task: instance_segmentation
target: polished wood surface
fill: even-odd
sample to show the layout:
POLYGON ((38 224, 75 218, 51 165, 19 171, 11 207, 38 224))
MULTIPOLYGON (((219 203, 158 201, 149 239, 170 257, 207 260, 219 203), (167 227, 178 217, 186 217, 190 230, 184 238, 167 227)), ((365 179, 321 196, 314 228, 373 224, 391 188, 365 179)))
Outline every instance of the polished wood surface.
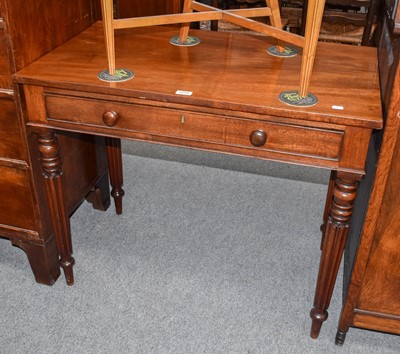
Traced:
MULTIPOLYGON (((118 56, 117 66, 135 71, 135 79, 119 83, 109 83, 99 80, 97 75, 108 66, 101 23, 97 23, 64 45, 18 73, 15 79, 21 83, 71 89, 77 88, 88 92, 133 98, 144 104, 152 101, 155 106, 167 101, 173 104, 184 104, 189 100, 191 105, 202 110, 225 109, 229 114, 242 116, 246 113, 259 114, 259 120, 269 120, 264 115, 302 119, 304 125, 318 122, 339 125, 380 128, 382 124, 376 52, 375 48, 346 46, 328 43, 319 43, 314 75, 312 79, 313 91, 320 101, 315 106, 295 109, 278 101, 278 95, 284 90, 296 88, 301 62, 301 56, 284 59, 269 56, 266 52, 272 41, 267 37, 253 37, 236 34, 201 31, 196 33, 202 41, 200 45, 188 48, 180 48, 170 45, 169 40, 178 31, 159 27, 121 30, 117 32, 118 56), (190 97, 176 94, 177 90, 191 91, 190 97)), ((46 121, 45 117, 34 117, 37 122, 46 121)))
POLYGON ((181 24, 179 39, 180 44, 187 42, 191 22, 210 20, 222 20, 272 37, 278 40, 276 48, 282 53, 285 49, 285 42, 301 47, 303 51, 300 80, 299 87, 297 91, 300 98, 305 98, 309 93, 310 83, 315 57, 316 49, 324 8, 325 0, 309 0, 307 8, 308 14, 306 28, 304 37, 284 30, 282 26, 279 3, 275 0, 266 0, 265 7, 260 8, 248 9, 223 10, 219 8, 203 4, 193 0, 184 0, 182 13, 168 15, 150 16, 121 19, 114 19, 113 0, 101 0, 102 14, 108 62, 108 70, 111 75, 115 75, 116 71, 115 60, 115 31, 120 29, 161 25, 181 24), (268 24, 253 20, 250 18, 264 16, 270 19, 268 24))
MULTIPOLYGON (((16 86, 12 83, 11 74, 27 65, 77 34, 94 22, 99 16, 97 1, 87 0, 73 0, 66 2, 55 0, 33 0, 28 2, 17 0, 0 0, 0 183, 0 237, 8 239, 13 244, 25 251, 36 280, 41 283, 52 285, 60 273, 58 261, 59 255, 50 218, 42 174, 42 169, 38 157, 36 137, 29 128, 25 126, 22 114, 22 100, 16 86)), ((65 200, 69 214, 75 210, 88 194, 96 193, 102 196, 101 200, 106 207, 109 197, 106 155, 104 139, 74 133, 58 132, 60 145, 68 147, 62 158, 66 183, 66 196, 65 200), (104 184, 104 175, 107 179, 106 188, 104 184), (101 188, 95 189, 99 183, 101 188)), ((101 209, 97 199, 89 198, 95 202, 95 206, 101 209)))
POLYGON ((58 151, 53 129, 107 136, 109 165, 117 212, 122 211, 122 170, 119 138, 134 139, 307 165, 335 170, 335 179, 330 192, 331 200, 327 202, 323 245, 313 308, 311 312, 312 322, 311 336, 317 339, 322 324, 325 320, 347 236, 358 185, 364 174, 365 159, 372 130, 382 126, 376 52, 372 48, 350 47, 321 43, 318 48, 313 83, 319 101, 315 106, 304 108, 291 107, 279 101, 278 95, 283 89, 295 85, 301 62, 301 57, 286 59, 269 56, 266 51, 271 39, 205 31, 196 33, 202 40, 201 45, 189 48, 172 46, 168 40, 179 30, 159 27, 120 30, 117 35, 119 67, 130 68, 136 72, 133 80, 117 83, 102 82, 96 75, 108 66, 101 23, 98 23, 13 76, 25 96, 27 125, 37 131, 40 155, 44 172, 53 176, 53 180, 46 179, 47 193, 53 222, 58 221, 57 239, 60 249, 68 284, 73 284, 71 236, 68 225, 69 219, 64 207, 65 201, 61 167, 58 162, 64 153, 58 151))
POLYGON ((400 123, 400 39, 392 22, 394 16, 384 20, 379 49, 381 61, 380 70, 383 108, 385 119, 385 124, 380 144, 376 144, 377 153, 373 149, 369 155, 378 154, 372 163, 377 164, 375 177, 365 194, 370 195, 367 208, 365 218, 359 217, 354 221, 361 223, 360 240, 356 245, 358 252, 352 252, 354 268, 347 267, 347 271, 351 276, 350 281, 345 293, 345 300, 338 328, 336 339, 336 344, 343 344, 350 326, 353 326, 392 333, 400 334, 400 265, 400 250, 399 246, 400 236, 400 192, 400 123))

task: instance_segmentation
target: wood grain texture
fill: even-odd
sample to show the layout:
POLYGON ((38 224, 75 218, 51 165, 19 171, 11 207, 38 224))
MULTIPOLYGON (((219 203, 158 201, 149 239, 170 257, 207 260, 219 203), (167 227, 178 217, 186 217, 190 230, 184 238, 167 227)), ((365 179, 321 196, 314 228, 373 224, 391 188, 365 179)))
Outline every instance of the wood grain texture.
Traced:
POLYGON ((11 20, 5 22, 7 32, 12 35, 10 43, 12 56, 13 72, 17 71, 85 29, 97 18, 95 1, 89 0, 57 1, 37 0, 33 1, 15 0, 10 1, 3 1, 3 17, 11 20))
POLYGON ((400 214, 399 210, 400 196, 399 192, 400 186, 399 178, 400 170, 400 69, 399 65, 400 55, 400 38, 393 35, 394 29, 389 27, 390 22, 384 21, 384 28, 379 47, 380 73, 383 95, 382 100, 385 118, 385 124, 375 176, 370 193, 369 203, 361 231, 361 236, 348 289, 339 323, 336 340, 337 344, 343 344, 347 332, 350 326, 356 326, 381 331, 400 334, 400 252, 399 248, 400 236, 400 214))
MULTIPOLYGON (((119 83, 109 83, 98 79, 97 74, 107 65, 101 24, 97 24, 15 75, 16 82, 23 84, 28 108, 28 126, 38 129, 42 164, 47 180, 47 192, 53 224, 68 225, 68 216, 63 205, 65 201, 59 150, 52 132, 53 128, 107 136, 110 174, 116 200, 117 212, 121 211, 122 179, 119 138, 127 138, 190 147, 333 169, 337 171, 329 209, 312 317, 313 323, 311 335, 316 338, 327 313, 349 227, 358 182, 363 176, 366 153, 372 129, 382 127, 376 56, 373 50, 362 48, 350 50, 341 46, 320 45, 318 70, 314 84, 320 100, 316 106, 305 108, 295 108, 286 106, 278 100, 278 94, 292 82, 302 60, 297 58, 287 60, 269 56, 265 49, 272 44, 268 38, 257 38, 197 31, 203 45, 191 48, 171 46, 169 39, 177 30, 157 27, 123 30, 118 32, 116 40, 120 68, 135 64, 135 77, 131 80, 119 83), (339 102, 343 103, 339 110, 334 108, 339 102), (359 60, 350 60, 357 53, 359 60), (354 81, 353 75, 363 79, 354 81)), ((66 227, 57 229, 56 239, 62 246, 68 283, 72 280, 71 235, 66 227)))
MULTIPOLYGON (((17 86, 12 83, 11 74, 35 60, 82 31, 99 17, 97 0, 72 0, 68 1, 50 0, 34 0, 30 1, 12 0, 0 0, 0 172, 0 237, 8 239, 26 252, 36 280, 41 283, 51 285, 59 275, 58 262, 58 253, 54 240, 44 188, 42 172, 38 159, 36 139, 32 139, 32 131, 25 126, 23 98, 17 86)), ((99 143, 96 139, 86 140, 83 135, 64 133, 60 139, 60 144, 67 147, 63 162, 70 182, 66 187, 66 202, 69 215, 77 208, 95 183, 99 175, 104 175, 107 168, 104 141, 99 143)))
POLYGON ((311 86, 312 91, 320 100, 314 107, 294 109, 280 102, 277 97, 283 91, 297 87, 301 62, 301 57, 281 59, 267 55, 266 50, 272 43, 270 39, 232 34, 203 31, 196 33, 203 41, 200 45, 189 48, 173 47, 169 42, 170 37, 177 34, 176 30, 159 27, 121 30, 116 33, 117 67, 132 69, 135 73, 135 79, 121 83, 109 83, 100 81, 96 75, 108 66, 102 28, 100 22, 16 75, 17 82, 28 84, 50 84, 54 87, 85 90, 95 92, 143 99, 195 105, 203 109, 207 107, 226 110, 297 118, 305 121, 320 122, 376 128, 380 128, 382 124, 376 52, 373 48, 344 46, 326 43, 319 43, 311 86), (177 89, 193 92, 190 97, 175 94, 177 89), (343 110, 335 110, 331 106, 342 106, 343 110))
POLYGON ((4 33, 4 29, 0 27, 0 89, 12 89, 11 71, 10 64, 7 47, 6 39, 4 33))
POLYGON ((0 97, 0 108, 1 106, 0 115, 0 156, 4 157, 8 159, 21 160, 26 160, 26 152, 22 145, 22 140, 23 138, 19 126, 17 118, 16 120, 17 113, 17 109, 15 101, 13 97, 9 97, 3 98, 0 97))

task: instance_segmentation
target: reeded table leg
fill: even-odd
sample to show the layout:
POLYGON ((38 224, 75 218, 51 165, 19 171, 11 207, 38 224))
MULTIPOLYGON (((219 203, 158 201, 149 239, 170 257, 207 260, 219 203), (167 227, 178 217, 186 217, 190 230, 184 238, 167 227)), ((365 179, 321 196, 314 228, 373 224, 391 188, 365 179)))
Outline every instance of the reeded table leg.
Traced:
POLYGON ((328 188, 325 206, 323 218, 323 223, 322 223, 320 228, 322 233, 320 250, 324 249, 323 248, 324 238, 326 227, 330 213, 331 206, 333 195, 333 191, 335 186, 336 178, 336 171, 332 170, 331 173, 328 188))
POLYGON ((329 217, 326 226, 316 289, 313 309, 311 311, 310 315, 312 319, 311 337, 315 339, 318 338, 322 324, 327 319, 328 315, 327 309, 328 309, 337 275, 348 234, 353 207, 358 185, 358 181, 362 176, 338 172, 333 191, 333 199, 331 205, 329 217))
POLYGON ((123 182, 122 161, 121 140, 116 138, 112 138, 106 137, 107 156, 110 179, 110 183, 112 188, 111 194, 114 199, 116 211, 117 214, 122 214, 122 198, 124 195, 124 191, 122 188, 123 182))
POLYGON ((47 198, 58 251, 60 255, 60 266, 64 269, 67 285, 73 285, 74 281, 73 272, 74 259, 72 256, 72 247, 70 225, 68 213, 67 213, 61 176, 62 172, 61 161, 59 153, 59 146, 58 141, 54 133, 51 129, 41 129, 37 131, 38 135, 38 139, 40 156, 43 172, 47 198))

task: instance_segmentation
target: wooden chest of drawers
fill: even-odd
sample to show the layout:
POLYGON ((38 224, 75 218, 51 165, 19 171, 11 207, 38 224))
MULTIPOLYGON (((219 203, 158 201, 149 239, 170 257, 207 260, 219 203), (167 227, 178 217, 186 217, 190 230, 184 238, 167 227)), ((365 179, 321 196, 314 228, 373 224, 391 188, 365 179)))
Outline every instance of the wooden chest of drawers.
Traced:
MULTIPOLYGON (((61 7, 59 1, 50 1, 34 0, 29 2, 18 0, 0 0, 0 184, 0 237, 9 239, 13 244, 21 248, 26 252, 36 279, 39 283, 52 284, 60 274, 58 263, 58 252, 56 248, 45 195, 42 175, 35 147, 36 143, 29 129, 25 127, 21 107, 21 97, 12 82, 11 75, 36 59, 83 30, 97 19, 97 2, 90 0, 74 0, 66 2, 61 7)), ((108 185, 107 166, 105 158, 104 142, 100 139, 93 139, 80 134, 60 133, 59 138, 61 144, 75 147, 63 158, 63 163, 72 183, 68 183, 68 207, 71 212, 81 203, 95 185, 102 179, 103 183, 104 204, 108 204, 108 185), (76 169, 76 164, 83 164, 86 168, 76 169)))

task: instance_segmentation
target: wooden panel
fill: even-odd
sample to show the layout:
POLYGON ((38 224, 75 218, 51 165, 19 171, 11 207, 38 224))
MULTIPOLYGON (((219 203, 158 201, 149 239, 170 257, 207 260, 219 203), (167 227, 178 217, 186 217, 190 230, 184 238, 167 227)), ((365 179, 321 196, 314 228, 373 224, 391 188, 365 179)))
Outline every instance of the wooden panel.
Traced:
POLYGON ((400 177, 400 132, 399 130, 396 145, 392 159, 392 164, 389 170, 386 188, 380 211, 379 219, 365 272, 368 276, 364 277, 361 288, 358 307, 366 310, 380 312, 400 316, 400 301, 398 301, 400 292, 400 249, 398 246, 400 242, 400 177))
POLYGON ((22 169, 17 169, 6 166, 0 166, 0 223, 9 225, 18 228, 33 230, 35 229, 34 205, 30 190, 29 171, 22 169))
POLYGON ((169 1, 149 0, 145 1, 139 0, 114 0, 117 5, 118 17, 121 18, 135 17, 157 15, 165 14, 174 13, 181 11, 181 5, 183 2, 183 0, 167 0, 169 1))
POLYGON ((96 180, 103 172, 107 170, 106 155, 104 138, 88 135, 65 132, 60 132, 58 136, 60 143, 60 148, 62 152, 62 158, 63 174, 65 182, 66 200, 68 210, 70 214, 80 205, 96 180))
POLYGON ((357 327, 375 330, 383 331, 391 333, 400 335, 400 318, 383 313, 376 313, 372 312, 368 313, 361 313, 356 309, 354 314, 353 325, 357 327))
POLYGON ((382 11, 384 17, 380 42, 378 47, 380 80, 381 85, 383 113, 385 122, 384 131, 373 139, 368 158, 370 174, 367 185, 363 184, 359 187, 361 200, 368 203, 367 209, 361 204, 356 205, 357 210, 353 215, 352 227, 349 237, 351 250, 348 254, 345 270, 345 279, 351 275, 349 285, 345 287, 344 302, 336 342, 342 344, 350 325, 394 333, 400 333, 400 303, 399 299, 400 287, 400 223, 400 192, 400 124, 399 116, 400 106, 400 80, 399 53, 400 45, 399 38, 394 35, 394 29, 390 25, 390 11, 382 11), (371 178, 376 167, 376 172, 372 182, 371 178))
POLYGON ((19 128, 16 112, 16 108, 15 103, 13 98, 1 97, 0 98, 0 156, 9 159, 23 159, 24 155, 23 151, 23 147, 21 134, 19 128))
POLYGON ((97 19, 97 0, 78 0, 58 1, 38 0, 32 1, 18 0, 4 2, 3 16, 6 24, 6 32, 10 34, 14 65, 13 71, 17 71, 33 61, 82 31, 97 19), (21 30, 22 23, 27 30, 21 30))
POLYGON ((2 19, 0 17, 0 89, 10 89, 12 88, 11 77, 10 78, 11 73, 8 55, 7 47, 5 39, 2 19))

